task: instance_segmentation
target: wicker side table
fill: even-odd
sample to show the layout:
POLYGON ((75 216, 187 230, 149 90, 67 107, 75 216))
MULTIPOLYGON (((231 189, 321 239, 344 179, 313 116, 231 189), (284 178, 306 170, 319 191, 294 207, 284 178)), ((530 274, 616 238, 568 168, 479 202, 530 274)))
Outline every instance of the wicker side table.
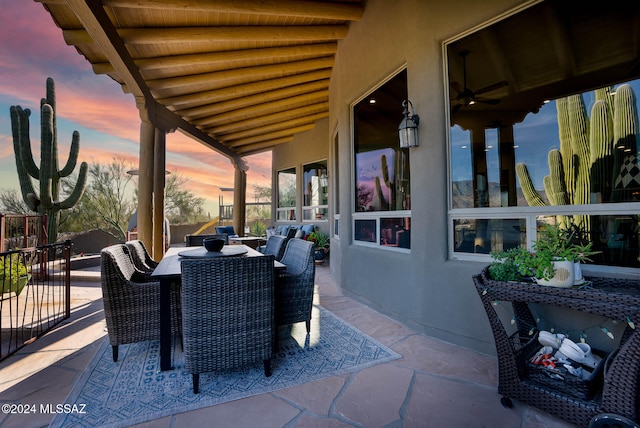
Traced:
POLYGON ((536 322, 528 306, 530 303, 547 304, 595 314, 618 320, 630 320, 640 329, 640 281, 593 277, 587 279, 593 282, 591 287, 563 289, 532 284, 495 281, 489 278, 487 267, 481 273, 473 277, 474 283, 488 317, 495 341, 499 366, 499 377, 498 392, 503 396, 502 403, 509 407, 511 398, 531 405, 577 425, 587 427, 593 417, 601 413, 614 413, 638 422, 640 417, 640 335, 636 329, 627 328, 620 346, 608 365, 601 393, 588 400, 559 392, 527 378, 525 365, 531 345, 529 332, 536 322), (510 336, 495 310, 494 301, 511 302, 516 323, 517 333, 510 336))

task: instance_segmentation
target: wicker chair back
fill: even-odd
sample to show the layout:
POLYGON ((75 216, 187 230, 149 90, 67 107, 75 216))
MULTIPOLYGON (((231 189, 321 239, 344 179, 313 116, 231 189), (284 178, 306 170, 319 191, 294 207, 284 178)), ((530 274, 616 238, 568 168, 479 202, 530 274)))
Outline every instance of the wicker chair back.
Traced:
POLYGON ((146 273, 151 273, 159 263, 152 259, 142 241, 138 240, 132 240, 125 243, 128 248, 135 267, 140 270, 146 273))
MULTIPOLYGON (((101 283, 105 316, 109 340, 112 348, 114 362, 118 357, 118 345, 150 340, 159 339, 160 335, 160 282, 135 282, 131 279, 140 273, 133 264, 126 244, 117 244, 101 250, 101 283)), ((172 329, 172 335, 180 335, 179 292, 177 286, 171 289, 172 329)))
POLYGON ((274 334, 273 294, 274 290, 274 256, 262 256, 260 257, 233 257, 197 259, 187 259, 182 262, 182 324, 185 359, 185 368, 193 377, 194 393, 198 392, 199 374, 219 370, 233 369, 263 360, 265 367, 265 375, 270 376, 270 359, 272 354, 274 334))
POLYGON ((281 261, 286 267, 285 273, 279 276, 276 288, 276 325, 285 325, 305 321, 308 334, 310 330, 310 322, 313 303, 314 283, 315 277, 314 246, 313 242, 294 238, 288 241, 284 255, 281 261))
POLYGON ((284 236, 276 235, 271 235, 267 241, 264 251, 264 255, 273 255, 276 260, 280 261, 283 257, 286 246, 286 239, 284 236))

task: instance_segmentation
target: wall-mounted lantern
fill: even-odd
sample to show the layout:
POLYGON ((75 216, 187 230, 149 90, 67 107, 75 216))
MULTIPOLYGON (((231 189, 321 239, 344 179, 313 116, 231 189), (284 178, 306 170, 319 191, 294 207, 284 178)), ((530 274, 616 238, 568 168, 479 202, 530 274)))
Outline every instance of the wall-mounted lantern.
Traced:
POLYGON ((398 127, 400 146, 400 148, 404 148, 415 147, 419 145, 418 138, 418 132, 419 116, 415 114, 410 114, 409 109, 410 105, 412 112, 414 112, 412 104, 409 100, 405 100, 402 102, 404 118, 398 127))

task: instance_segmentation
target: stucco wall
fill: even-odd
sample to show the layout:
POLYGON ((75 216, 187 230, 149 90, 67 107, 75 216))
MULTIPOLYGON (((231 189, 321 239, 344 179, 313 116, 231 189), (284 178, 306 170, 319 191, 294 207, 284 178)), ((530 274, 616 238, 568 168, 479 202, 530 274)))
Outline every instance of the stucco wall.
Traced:
MULTIPOLYGON (((330 87, 330 129, 337 127, 340 141, 340 177, 344 179, 340 186, 341 214, 341 268, 338 272, 342 288, 385 313, 427 334, 487 353, 496 352, 488 323, 470 277, 479 271, 483 263, 447 261, 447 157, 446 136, 448 129, 445 112, 448 108, 445 98, 442 43, 519 5, 521 1, 496 0, 478 1, 415 1, 390 2, 383 0, 368 0, 362 20, 351 25, 347 39, 340 43, 330 87), (349 106, 405 64, 408 75, 408 94, 420 119, 420 146, 411 150, 412 212, 412 247, 410 255, 353 245, 351 240, 352 160, 352 142, 349 106)), ((332 268, 337 252, 332 246, 332 268)))
POLYGON ((279 146, 273 153, 273 171, 328 157, 330 176, 336 158, 339 166, 340 185, 330 190, 339 192, 340 214, 340 239, 332 241, 331 270, 345 292, 417 330, 441 339, 487 353, 496 353, 486 316, 470 279, 485 263, 447 261, 447 156, 446 137, 449 128, 446 119, 448 104, 445 99, 442 42, 453 38, 526 2, 511 0, 475 0, 445 1, 404 0, 398 3, 385 0, 367 0, 362 20, 352 23, 347 38, 340 42, 330 85, 330 118, 318 123, 314 130, 296 137, 295 143, 279 146), (411 149, 412 247, 410 254, 353 245, 351 215, 353 203, 352 135, 349 106, 406 65, 407 70, 409 97, 420 119, 420 147, 411 149), (338 131, 339 153, 330 153, 329 147, 333 145, 333 132, 338 131))

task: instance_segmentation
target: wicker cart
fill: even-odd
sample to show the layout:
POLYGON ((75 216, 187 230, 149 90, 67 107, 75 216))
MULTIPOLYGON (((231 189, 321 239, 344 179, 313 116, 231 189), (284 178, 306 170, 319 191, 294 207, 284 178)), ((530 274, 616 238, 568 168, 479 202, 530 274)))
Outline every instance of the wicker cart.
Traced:
POLYGON ((472 278, 489 319, 496 345, 499 367, 499 379, 498 392, 503 396, 502 403, 510 408, 512 399, 531 405, 579 426, 588 426, 593 417, 602 413, 614 413, 638 422, 640 417, 640 397, 639 393, 640 371, 640 316, 640 280, 635 280, 593 277, 587 278, 593 284, 589 287, 563 289, 532 284, 496 281, 489 278, 487 268, 472 278), (530 332, 537 323, 529 308, 530 303, 544 304, 573 309, 603 316, 616 320, 624 320, 638 328, 627 327, 617 350, 611 354, 606 366, 602 386, 593 397, 587 399, 571 392, 561 392, 527 375, 527 361, 533 346, 530 332), (511 302, 517 330, 516 334, 508 334, 495 309, 496 302, 511 302))

